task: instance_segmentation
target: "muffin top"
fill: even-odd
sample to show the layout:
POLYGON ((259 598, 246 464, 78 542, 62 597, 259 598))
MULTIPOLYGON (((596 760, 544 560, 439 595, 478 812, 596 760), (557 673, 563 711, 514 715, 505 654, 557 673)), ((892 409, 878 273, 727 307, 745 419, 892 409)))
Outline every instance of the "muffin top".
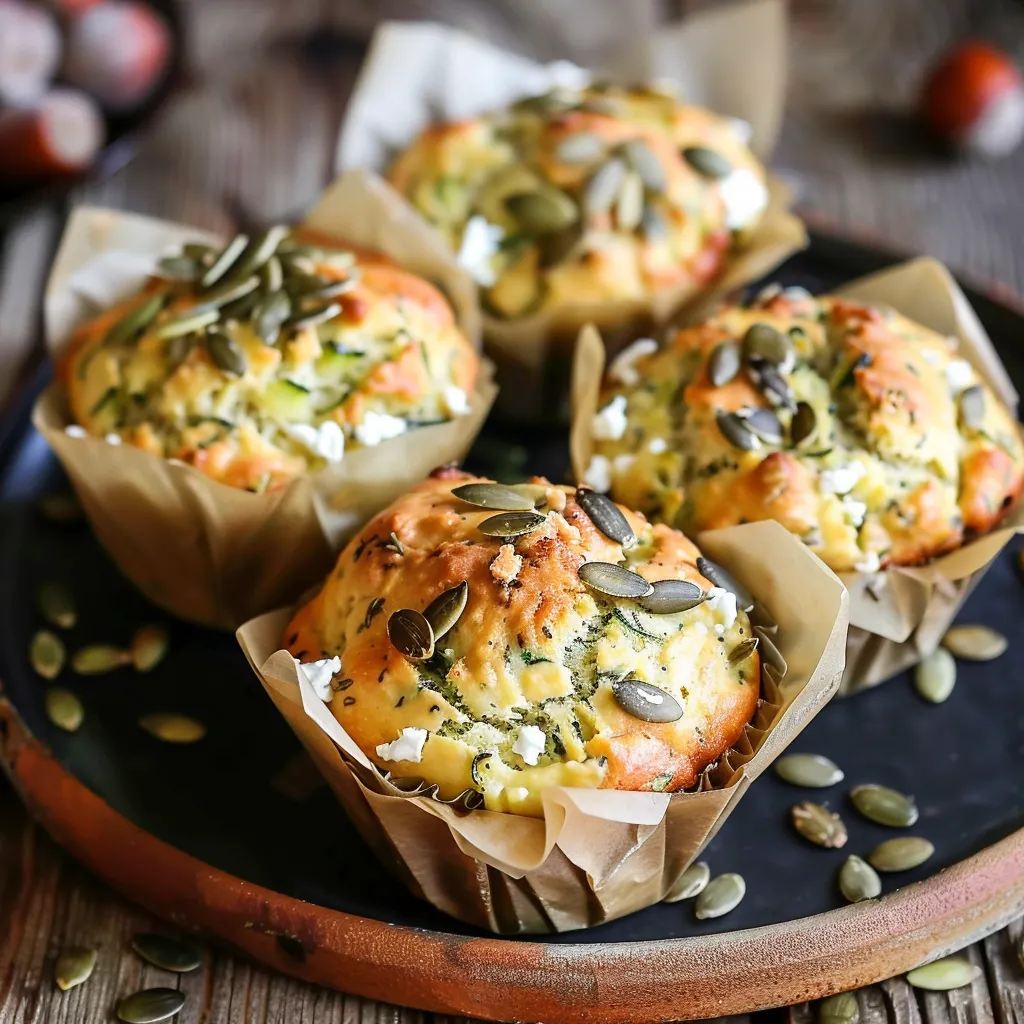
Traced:
POLYGON ((380 443, 417 426, 441 422, 467 411, 479 367, 476 354, 457 326, 448 302, 434 286, 378 257, 346 250, 323 238, 297 235, 279 226, 250 241, 241 235, 220 251, 204 245, 186 245, 180 254, 163 259, 142 292, 76 329, 59 367, 76 429, 189 463, 219 482, 253 491, 276 490, 295 477, 343 459, 346 450, 380 443))
POLYGON ((773 287, 748 306, 727 308, 701 325, 682 330, 662 352, 650 341, 638 342, 610 366, 592 428, 595 454, 584 476, 591 484, 660 520, 694 532, 772 518, 795 533, 835 571, 873 572, 887 565, 912 565, 949 550, 996 525, 1016 500, 1022 483, 1022 446, 1014 419, 957 349, 958 344, 889 309, 874 308, 845 299, 773 287))
POLYGON ((383 772, 436 785, 444 800, 475 789, 489 809, 539 815, 545 786, 671 791, 694 786, 704 768, 735 743, 754 712, 760 692, 760 661, 747 612, 754 601, 724 570, 704 560, 684 534, 625 510, 596 492, 555 486, 540 478, 509 488, 445 468, 376 517, 346 547, 319 594, 295 614, 283 640, 342 726, 383 772))
POLYGON ((389 180, 443 233, 465 267, 482 286, 485 305, 495 317, 514 318, 567 306, 641 299, 663 289, 697 289, 715 276, 736 234, 755 226, 767 202, 764 170, 748 148, 750 125, 681 103, 675 96, 652 87, 622 88, 598 83, 579 90, 561 88, 480 117, 428 127, 393 163, 389 180))

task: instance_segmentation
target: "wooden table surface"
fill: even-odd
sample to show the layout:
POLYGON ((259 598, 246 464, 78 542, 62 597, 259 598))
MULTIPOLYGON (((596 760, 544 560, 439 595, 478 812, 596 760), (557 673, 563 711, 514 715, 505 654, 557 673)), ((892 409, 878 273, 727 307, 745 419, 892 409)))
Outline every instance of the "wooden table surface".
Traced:
MULTIPOLYGON (((801 208, 810 220, 935 256, 970 276, 1001 283, 1009 293, 1024 294, 1024 208, 1018 193, 1024 178, 1024 149, 994 165, 942 160, 922 146, 906 115, 925 66, 952 41, 981 33, 1024 59, 1024 5, 1016 0, 792 0, 791 88, 788 117, 773 163, 796 186, 801 208)), ((163 112, 133 163, 107 182, 84 190, 75 200, 129 209, 226 231, 248 218, 288 217, 315 197, 330 174, 337 128, 359 59, 360 45, 344 41, 363 7, 320 0, 190 0, 191 71, 185 89, 163 112)), ((7 784, 0 784, 0 1024, 47 1022, 82 1024, 112 1020, 116 999, 143 986, 178 985, 190 996, 178 1020, 190 1022, 414 1022, 446 1019, 362 1000, 290 980, 225 952, 209 949, 201 970, 179 978, 146 966, 128 949, 131 934, 160 924, 116 896, 64 856, 27 818, 7 784), (87 984, 62 995, 51 981, 55 957, 63 945, 87 945, 99 950, 98 968, 87 984)), ((918 994, 900 978, 858 992, 863 1023, 1024 1023, 1024 964, 1020 961, 1021 921, 967 951, 986 971, 971 988, 947 994, 918 994)), ((9 237, 0 272, 0 397, 38 336, 39 290, 59 226, 57 213, 45 210, 26 219, 9 237)), ((637 23, 704 3, 637 0, 637 23)), ((816 1008, 804 1004, 787 1011, 791 1024, 811 1024, 816 1008)), ((467 18, 467 2, 437 0, 454 17, 467 18)))

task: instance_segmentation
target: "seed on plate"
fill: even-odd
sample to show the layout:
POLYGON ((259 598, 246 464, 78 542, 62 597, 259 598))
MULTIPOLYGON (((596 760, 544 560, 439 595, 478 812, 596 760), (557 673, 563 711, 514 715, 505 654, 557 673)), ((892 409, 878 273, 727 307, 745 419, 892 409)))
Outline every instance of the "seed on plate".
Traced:
POLYGON ((203 271, 203 267, 197 261, 185 256, 168 256, 159 260, 157 265, 159 274, 161 277, 180 282, 190 282, 196 280, 203 271))
POLYGON ((722 916, 733 910, 743 899, 746 889, 745 881, 741 875, 734 873, 726 873, 713 878, 697 897, 695 904, 695 916, 700 920, 715 918, 722 916))
POLYGON ((337 317, 342 311, 341 305, 334 302, 329 302, 307 310, 301 310, 290 317, 285 322, 285 326, 297 329, 312 326, 329 321, 337 317))
POLYGON ((760 359, 775 365, 784 365, 793 358, 793 344, 789 336, 767 323, 755 323, 744 333, 743 344, 744 354, 749 360, 760 359))
POLYGON ((822 755, 807 753, 786 754, 775 762, 775 772, 780 778, 794 786, 809 788, 824 788, 834 785, 843 780, 844 774, 836 764, 822 755))
POLYGON ((983 388, 979 385, 974 385, 964 390, 960 396, 960 418, 964 426, 974 429, 980 427, 985 417, 985 398, 983 388))
POLYGON ((138 955, 151 964, 162 969, 178 973, 185 973, 197 969, 202 964, 202 956, 198 948, 191 943, 156 933, 140 933, 133 936, 131 942, 132 947, 138 955))
POLYGON ((919 813, 913 798, 890 788, 873 784, 855 786, 850 793, 851 802, 863 816, 877 823, 893 827, 910 827, 917 821, 919 813))
POLYGON ((469 504, 483 508, 507 511, 534 511, 534 503, 529 497, 509 487, 495 483, 470 483, 453 488, 452 495, 469 504))
POLYGON ((909 870, 919 866, 929 859, 934 852, 934 845, 924 837, 897 837, 883 842, 869 854, 868 859, 871 865, 879 871, 890 872, 909 870))
POLYGON ((507 196, 504 201, 505 207, 520 229, 532 235, 542 235, 561 230, 571 225, 578 219, 579 213, 575 203, 567 194, 556 188, 548 186, 507 196))
POLYGON ((72 946, 62 950, 56 961, 54 975, 57 986, 64 992, 85 982, 90 977, 96 964, 98 955, 96 950, 85 947, 72 946))
POLYGON ((812 441, 817 433, 817 418, 813 408, 808 402, 800 401, 797 405, 790 424, 790 442, 796 448, 806 441, 812 441))
POLYGON ((859 1005, 855 994, 851 992, 845 992, 827 998, 821 1001, 818 1008, 818 1016, 819 1024, 858 1024, 860 1017, 859 1005))
POLYGON ((265 295, 269 295, 280 290, 283 285, 283 269, 280 258, 276 255, 270 257, 262 267, 260 271, 262 290, 265 295))
POLYGON ((942 703, 949 698, 954 688, 956 680, 956 665, 953 655, 945 647, 939 647, 920 661, 914 671, 914 684, 919 695, 929 702, 936 704, 942 703))
POLYGON ((950 956, 911 970, 906 976, 907 981, 912 987, 930 991, 947 991, 970 985, 981 976, 982 972, 979 966, 962 957, 950 956))
POLYGON ((478 525, 478 529, 487 536, 503 538, 517 537, 531 532, 537 529, 546 522, 546 515, 531 511, 512 511, 499 513, 484 520, 478 525))
POLYGON ((640 178, 643 187, 650 191, 659 193, 664 191, 666 186, 666 178, 664 169, 660 160, 648 144, 644 140, 637 138, 628 141, 621 146, 620 151, 628 163, 640 178))
POLYGON ((616 200, 615 211, 616 224, 620 230, 630 232, 635 230, 640 224, 643 216, 644 198, 644 186, 640 175, 634 171, 628 171, 623 178, 616 200))
POLYGON ((827 848, 840 848, 846 843, 848 836, 845 825, 837 813, 830 812, 820 805, 805 801, 791 807, 791 818, 794 826, 800 835, 816 845, 827 848))
POLYGON ((782 427, 778 418, 772 410, 762 407, 758 407, 744 417, 745 425, 763 442, 770 445, 780 445, 782 441, 782 427))
POLYGON ((728 591, 736 596, 738 605, 743 611, 749 612, 754 607, 754 599, 749 590, 724 568, 711 560, 701 556, 697 561, 698 571, 715 586, 728 591))
POLYGON ((646 611, 656 614, 672 614, 688 610, 703 602, 705 598, 704 592, 697 584, 683 580, 663 580, 652 583, 653 590, 651 594, 637 600, 646 611))
POLYGON ((44 695, 44 705, 48 719, 57 727, 67 732, 75 732, 81 725, 84 718, 84 708, 79 698, 71 691, 61 687, 55 687, 47 690, 44 695))
POLYGON ((266 344, 274 344, 279 334, 280 328, 288 319, 292 311, 291 301, 284 291, 277 290, 269 293, 258 302, 252 313, 252 321, 257 333, 266 344))
POLYGON ((42 615, 50 624, 63 629, 71 629, 77 621, 77 612, 71 592, 65 584, 58 582, 47 582, 39 586, 37 593, 37 605, 42 615))
POLYGON ((162 294, 153 296, 142 303, 134 307, 111 327, 104 338, 104 345, 117 345, 128 341, 148 326, 162 309, 166 300, 166 296, 162 294))
POLYGON ((187 258, 191 259, 205 267, 211 265, 218 252, 211 246, 204 243, 186 243, 182 248, 182 255, 187 258))
POLYGON ((783 407, 795 413, 796 407, 796 402, 789 384, 774 365, 760 360, 756 366, 751 365, 752 373, 755 382, 761 391, 773 405, 783 407))
POLYGON ((728 658, 729 665, 734 667, 749 659, 757 649, 759 643, 759 639, 755 637, 746 639, 741 642, 730 651, 728 658))
POLYGON ((456 586, 446 590, 433 600, 426 608, 423 613, 432 630, 435 641, 445 635, 456 623, 461 616, 467 604, 469 591, 468 581, 463 581, 456 586))
POLYGON ((738 373, 741 365, 741 347, 738 342, 730 340, 719 343, 712 351, 708 360, 707 370, 709 379, 714 387, 721 387, 733 380, 738 373))
POLYGON ((57 493, 39 499, 36 506, 40 514, 51 523, 62 525, 82 520, 84 514, 80 504, 75 496, 70 493, 57 493))
POLYGON ((534 508, 540 508, 548 503, 548 494, 549 488, 539 484, 524 483, 512 485, 512 489, 532 501, 534 508))
POLYGON ((123 999, 117 1004, 116 1013, 119 1019, 127 1024, 156 1024, 177 1014, 185 1004, 186 995, 178 989, 166 988, 153 988, 137 992, 123 999))
POLYGON ((602 534, 627 549, 633 547, 637 542, 637 538, 621 510, 613 500, 600 492, 582 487, 576 490, 576 501, 602 534))
POLYGON ((387 627, 388 636, 393 646, 407 659, 414 662, 423 661, 431 657, 434 652, 434 636, 430 623, 422 613, 411 609, 400 609, 389 616, 387 627))
POLYGON ((880 895, 882 888, 879 876, 871 866, 861 858, 855 855, 850 855, 844 863, 838 875, 838 886, 845 899, 852 903, 874 898, 880 895))
POLYGON ((999 657, 1006 651, 1008 644, 1006 637, 992 628, 981 625, 957 625, 947 631, 942 641, 943 646, 958 658, 975 661, 987 661, 999 657))
POLYGON ((61 672, 66 660, 66 649, 60 638, 48 630, 41 630, 34 634, 29 647, 29 660, 35 672, 42 677, 48 680, 55 679, 61 672))
POLYGON ((554 153, 557 159, 566 163, 577 163, 584 164, 596 161, 604 154, 606 144, 603 139, 595 133, 584 131, 579 131, 567 136, 561 140, 555 148, 554 153))
POLYGON ((104 674, 115 670, 129 663, 131 659, 128 652, 109 644, 94 644, 79 649, 72 657, 71 666, 76 673, 83 675, 91 675, 104 674))
POLYGON ((668 723, 677 721, 682 717, 683 707, 675 697, 658 687, 638 679, 628 677, 611 683, 611 688, 614 699, 626 713, 642 721, 652 723, 668 723))
POLYGON ((638 574, 616 563, 595 561, 582 564, 578 570, 579 578, 590 588, 610 597, 635 599, 650 596, 654 591, 653 585, 638 574))
POLYGON ((700 175, 714 179, 720 179, 726 177, 732 170, 732 164, 723 156, 715 151, 703 146, 689 146, 682 149, 682 156, 700 175))
POLYGON ((206 346, 211 359, 216 366, 224 372, 234 376, 243 376, 247 368, 247 360, 241 349, 225 331, 218 330, 209 332, 206 338, 206 346))
POLYGON ((664 898, 663 902, 672 903, 697 896, 705 889, 710 879, 710 870, 707 862, 698 862, 691 865, 683 872, 664 898))
POLYGON ((760 441, 752 429, 746 425, 745 420, 734 412, 719 410, 716 413, 716 421, 718 428, 726 440, 735 447, 747 451, 754 450, 760 447, 760 441))
POLYGON ((275 253, 280 243, 289 233, 289 228, 284 225, 276 225, 267 229, 254 239, 251 244, 247 245, 243 253, 231 269, 231 280, 237 280, 243 279, 260 270, 263 266, 275 253))
POLYGON ((156 329, 155 333, 158 338, 169 339, 185 335, 205 329, 218 321, 220 317, 220 311, 215 309, 196 313, 192 311, 165 322, 156 329))
POLYGON ((169 633, 162 625, 144 625, 135 632, 132 638, 129 649, 132 663, 137 672, 148 672, 155 668, 163 659, 167 651, 169 643, 169 633))
POLYGON ((321 288, 306 297, 322 301, 333 299, 350 292, 356 288, 359 282, 359 276, 354 274, 340 280, 330 280, 321 288))
POLYGON ((244 234, 240 234, 230 241, 214 260, 201 279, 200 286, 204 289, 212 288, 227 272, 241 255, 248 244, 248 237, 244 234))
POLYGON ((156 738, 168 743, 181 744, 190 744, 201 740, 206 734, 206 727, 200 722, 182 714, 171 712, 156 712, 143 715, 139 720, 139 725, 156 738))
POLYGON ((627 170, 624 160, 614 157, 602 163, 590 178, 584 190, 583 207, 585 214, 590 217, 603 215, 610 210, 617 197, 627 170))

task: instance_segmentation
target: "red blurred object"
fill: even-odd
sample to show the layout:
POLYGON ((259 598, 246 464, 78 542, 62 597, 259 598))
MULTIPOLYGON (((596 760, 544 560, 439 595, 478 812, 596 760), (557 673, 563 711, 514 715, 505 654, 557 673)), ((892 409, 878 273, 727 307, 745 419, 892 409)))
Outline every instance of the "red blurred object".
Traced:
POLYGON ((33 109, 11 110, 0 114, 0 178, 17 180, 47 176, 78 173, 91 165, 104 142, 105 130, 103 118, 95 102, 88 96, 72 89, 53 89, 33 109))
POLYGON ((951 51, 932 71, 926 80, 921 107, 922 116, 937 134, 957 147, 986 158, 996 158, 1012 152, 1024 136, 1024 77, 1010 58, 997 48, 981 42, 968 42, 951 51))
POLYGON ((60 32, 56 20, 47 9, 18 0, 0 0, 0 102, 15 106, 28 106, 38 101, 45 91, 60 61, 62 45, 60 32))
POLYGON ((118 112, 137 106, 143 102, 160 79, 169 59, 171 39, 167 23, 152 7, 131 0, 101 0, 92 4, 69 24, 64 76, 70 83, 94 95, 106 109, 118 112))

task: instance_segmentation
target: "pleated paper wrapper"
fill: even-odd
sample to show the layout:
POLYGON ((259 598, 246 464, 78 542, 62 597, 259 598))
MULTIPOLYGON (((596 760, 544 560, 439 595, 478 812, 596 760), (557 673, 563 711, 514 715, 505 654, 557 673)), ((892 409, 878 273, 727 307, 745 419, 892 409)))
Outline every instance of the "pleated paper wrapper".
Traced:
MULTIPOLYGON (((995 530, 919 567, 890 567, 878 573, 844 573, 839 575, 850 593, 850 624, 845 673, 839 693, 843 697, 878 684, 909 668, 934 651, 968 597, 1002 549, 1024 526, 1024 506, 1019 505, 995 530)), ((960 351, 1004 403, 1016 413, 1018 396, 973 308, 947 268, 931 258, 918 258, 836 288, 832 292, 869 304, 887 305, 929 328, 959 341, 960 351)), ((603 367, 603 352, 591 328, 580 333, 573 378, 573 420, 571 448, 575 477, 580 480, 593 450, 589 426, 596 410, 603 367)))
MULTIPOLYGON (((431 123, 474 117, 544 91, 580 71, 565 61, 545 65, 505 51, 446 25, 414 23, 384 23, 377 31, 350 101, 336 157, 339 168, 369 167, 385 174, 393 157, 431 123)), ((737 246, 714 281, 707 286, 665 289, 647 298, 580 305, 511 321, 484 315, 485 346, 497 365, 503 392, 497 407, 508 418, 548 420, 565 415, 573 343, 582 324, 597 323, 610 354, 638 335, 654 332, 669 320, 762 277, 807 242, 804 226, 789 210, 790 191, 779 179, 769 178, 770 202, 760 222, 737 246)), ((764 159, 771 151, 781 122, 786 86, 786 11, 782 0, 756 0, 699 13, 616 58, 601 74, 624 83, 657 80, 676 81, 685 100, 748 121, 753 129, 752 149, 764 159)))
POLYGON ((239 628, 238 639, 267 692, 311 756, 366 841, 412 892, 448 914, 480 927, 503 934, 567 931, 596 925, 660 902, 723 823, 751 784, 834 694, 843 673, 848 598, 838 578, 799 542, 774 522, 765 522, 708 533, 702 550, 737 575, 757 597, 766 628, 754 627, 762 639, 762 701, 740 740, 702 778, 700 790, 675 794, 552 787, 543 793, 543 819, 440 802, 422 785, 411 793, 396 787, 374 767, 303 678, 300 682, 293 657, 279 647, 293 609, 276 610, 239 628))
MULTIPOLYGON (((252 616, 291 600, 324 574, 334 552, 353 530, 438 465, 462 459, 481 427, 496 393, 491 366, 484 362, 468 414, 446 423, 412 430, 377 447, 348 451, 342 461, 294 481, 281 491, 259 494, 230 487, 183 463, 166 460, 125 444, 114 446, 97 437, 74 438, 64 432, 70 421, 62 386, 56 382, 43 393, 33 411, 33 421, 63 464, 96 534, 125 575, 152 601, 180 618, 230 630, 252 616)), ((78 324, 140 289, 158 259, 188 242, 223 242, 199 229, 113 210, 83 207, 73 212, 56 257, 45 295, 47 343, 55 356, 78 324)), ((353 172, 342 176, 329 188, 301 224, 305 228, 389 257, 397 264, 438 284, 451 299, 460 323, 472 341, 480 340, 474 285, 390 187, 369 173, 353 172)))

